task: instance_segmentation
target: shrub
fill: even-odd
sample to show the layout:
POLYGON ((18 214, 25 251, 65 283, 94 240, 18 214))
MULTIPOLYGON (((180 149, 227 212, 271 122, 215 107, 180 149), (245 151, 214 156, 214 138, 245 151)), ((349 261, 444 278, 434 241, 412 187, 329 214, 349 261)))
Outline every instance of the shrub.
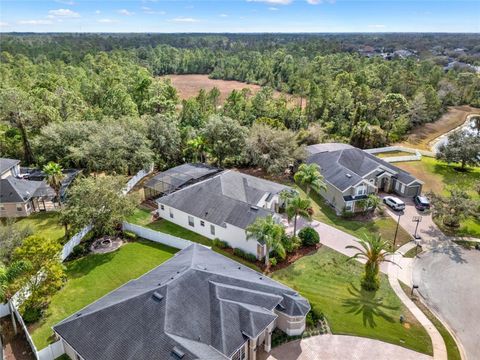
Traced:
POLYGON ((71 260, 79 258, 89 253, 89 248, 88 243, 82 242, 81 243, 75 246, 72 251, 68 257, 68 260, 71 260))
POLYGON ((29 324, 37 322, 41 318, 43 314, 43 310, 40 308, 31 306, 27 304, 24 308, 23 310, 22 317, 26 324, 29 324))
POLYGON ((247 253, 241 249, 237 248, 235 248, 233 252, 234 254, 235 255, 240 257, 244 259, 249 261, 254 262, 257 260, 255 255, 248 253, 247 253))
POLYGON ((284 247, 287 253, 291 253, 297 250, 300 246, 301 242, 298 237, 292 236, 293 237, 289 237, 287 234, 283 234, 282 239, 282 244, 284 247))
POLYGON ((277 264, 277 259, 274 257, 273 257, 269 259, 270 265, 272 266, 276 266, 277 264))
POLYGON ((228 248, 230 247, 228 243, 228 242, 220 240, 221 239, 216 238, 212 240, 212 244, 217 247, 223 249, 228 248))
POLYGON ((298 235, 301 240, 303 245, 306 246, 312 246, 318 244, 320 240, 319 235, 316 230, 310 227, 305 227, 299 231, 298 235))
POLYGON ((123 231, 123 237, 127 240, 132 240, 132 241, 137 239, 138 238, 137 234, 134 233, 130 231, 123 231))

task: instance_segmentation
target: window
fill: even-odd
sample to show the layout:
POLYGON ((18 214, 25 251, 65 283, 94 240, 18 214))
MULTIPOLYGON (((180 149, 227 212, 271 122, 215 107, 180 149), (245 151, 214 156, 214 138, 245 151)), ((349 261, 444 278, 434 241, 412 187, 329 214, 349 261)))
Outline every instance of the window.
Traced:
POLYGON ((18 204, 17 203, 16 208, 17 212, 19 212, 23 211, 23 206, 18 204))
POLYGON ((161 210, 165 210, 164 207, 164 206, 162 203, 160 206, 161 210))
POLYGON ((174 216, 173 212, 170 208, 169 213, 170 218, 172 218, 173 220, 174 216))
POLYGON ((210 225, 210 229, 211 235, 215 235, 215 226, 214 225, 210 225))
POLYGON ((31 209, 30 208, 30 203, 27 203, 26 206, 27 210, 31 209))
POLYGON ((353 209, 353 203, 352 201, 348 201, 347 203, 346 201, 345 210, 348 211, 352 211, 353 209))
POLYGON ((366 186, 363 185, 356 188, 356 194, 357 196, 366 195, 367 191, 366 186))
POLYGON ((245 346, 242 346, 232 357, 231 359, 234 360, 244 360, 246 359, 246 355, 245 346))
POLYGON ((403 184, 401 184, 401 191, 400 189, 401 193, 403 193, 405 192, 405 185, 403 184))
POLYGON ((203 228, 205 226, 205 222, 202 220, 201 219, 200 224, 203 228))
POLYGON ((188 216, 188 224, 193 227, 194 227, 194 218, 192 216, 188 216))

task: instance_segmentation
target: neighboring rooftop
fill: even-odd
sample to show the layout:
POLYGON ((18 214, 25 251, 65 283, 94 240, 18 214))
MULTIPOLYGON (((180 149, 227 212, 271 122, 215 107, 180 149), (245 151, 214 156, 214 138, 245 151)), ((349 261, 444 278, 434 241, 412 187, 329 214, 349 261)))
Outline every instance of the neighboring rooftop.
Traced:
POLYGON ((208 179, 194 184, 156 200, 160 203, 164 204, 215 224, 225 227, 227 223, 244 229, 258 217, 265 217, 272 213, 270 210, 257 206, 259 202, 283 191, 291 188, 270 181, 258 178, 235 171, 227 170, 208 179))
POLYGON ((151 179, 145 183, 145 187, 153 189, 160 194, 167 194, 194 182, 217 173, 222 170, 202 163, 187 163, 182 165, 174 167, 159 173, 151 179))
POLYGON ((0 158, 0 175, 3 174, 10 169, 20 163, 20 160, 5 158, 0 158))
POLYGON ((43 181, 35 181, 20 179, 10 176, 0 180, 0 203, 22 203, 27 201, 33 197, 55 197, 55 191, 43 181))
POLYGON ((178 359, 174 353, 184 353, 183 360, 198 359, 223 359, 231 357, 249 338, 255 338, 277 318, 274 309, 292 316, 305 316, 310 309, 309 303, 295 291, 263 275, 198 244, 193 244, 178 253, 171 259, 143 276, 126 284, 54 326, 54 330, 86 360, 178 359))
POLYGON ((335 143, 325 143, 306 147, 309 154, 307 161, 309 163, 315 163, 320 166, 322 174, 327 181, 336 187, 341 191, 343 191, 357 184, 362 180, 364 176, 378 168, 381 167, 393 173, 395 178, 407 185, 415 181, 419 182, 418 180, 405 171, 381 159, 362 150, 347 144, 335 143))

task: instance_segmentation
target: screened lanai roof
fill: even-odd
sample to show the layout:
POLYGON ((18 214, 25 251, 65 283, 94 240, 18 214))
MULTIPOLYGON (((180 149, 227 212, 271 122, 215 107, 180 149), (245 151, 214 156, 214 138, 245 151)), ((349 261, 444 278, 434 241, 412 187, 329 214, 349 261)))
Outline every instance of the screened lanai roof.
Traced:
POLYGON ((202 163, 188 163, 167 170, 159 173, 153 178, 146 182, 145 187, 152 189, 160 193, 169 193, 189 184, 217 173, 222 170, 202 163))

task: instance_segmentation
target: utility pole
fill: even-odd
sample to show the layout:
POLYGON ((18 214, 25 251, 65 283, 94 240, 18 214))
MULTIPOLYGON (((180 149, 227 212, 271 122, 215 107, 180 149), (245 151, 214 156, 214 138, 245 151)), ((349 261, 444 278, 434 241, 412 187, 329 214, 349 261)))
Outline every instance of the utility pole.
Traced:
POLYGON ((394 238, 393 243, 393 252, 397 251, 396 250, 395 246, 396 242, 396 239, 398 231, 399 226, 400 218, 403 214, 403 212, 399 212, 397 222, 394 238))

